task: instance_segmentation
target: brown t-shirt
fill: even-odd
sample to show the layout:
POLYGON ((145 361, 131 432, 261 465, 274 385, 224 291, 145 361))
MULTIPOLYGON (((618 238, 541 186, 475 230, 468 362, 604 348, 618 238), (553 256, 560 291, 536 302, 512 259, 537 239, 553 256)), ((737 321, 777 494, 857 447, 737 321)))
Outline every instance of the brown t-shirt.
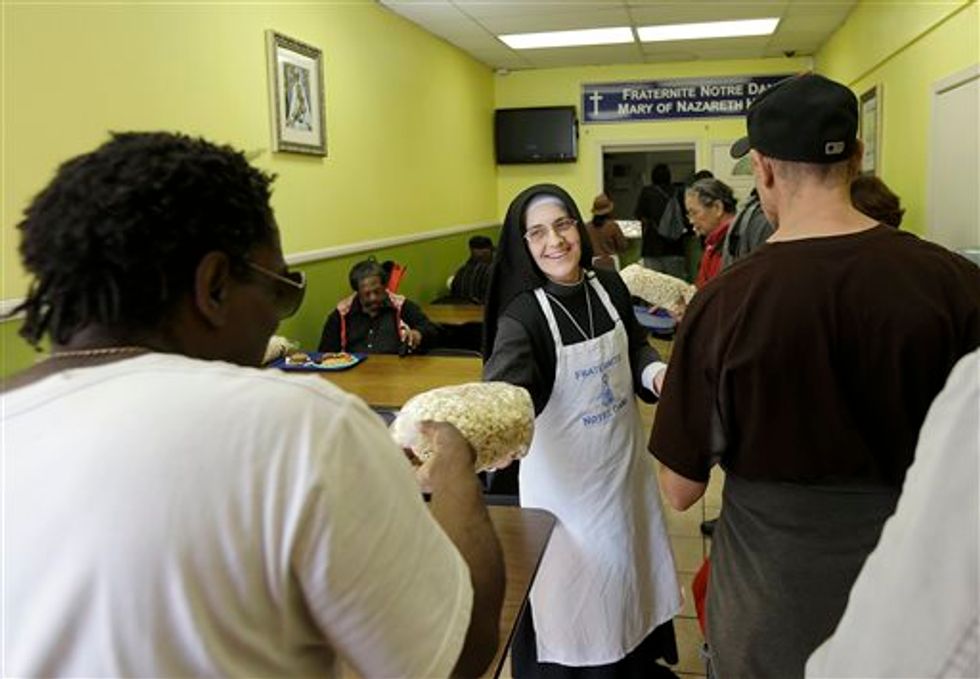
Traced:
POLYGON ((929 406, 958 359, 980 345, 980 269, 966 259, 900 230, 880 226, 858 234, 766 244, 709 283, 692 301, 677 336, 649 448, 668 467, 690 480, 707 481, 711 464, 719 459, 725 470, 750 480, 806 483, 900 485, 911 462, 919 430, 929 406))

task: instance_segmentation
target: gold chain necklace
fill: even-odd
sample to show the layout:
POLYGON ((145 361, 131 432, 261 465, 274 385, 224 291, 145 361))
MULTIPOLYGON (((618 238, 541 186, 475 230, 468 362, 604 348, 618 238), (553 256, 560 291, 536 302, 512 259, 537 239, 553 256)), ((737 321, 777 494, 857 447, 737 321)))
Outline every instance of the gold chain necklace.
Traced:
POLYGON ((41 360, 50 360, 70 358, 82 358, 111 356, 142 353, 151 351, 147 348, 138 346, 122 346, 118 347, 109 347, 81 350, 74 350, 54 352, 41 360))

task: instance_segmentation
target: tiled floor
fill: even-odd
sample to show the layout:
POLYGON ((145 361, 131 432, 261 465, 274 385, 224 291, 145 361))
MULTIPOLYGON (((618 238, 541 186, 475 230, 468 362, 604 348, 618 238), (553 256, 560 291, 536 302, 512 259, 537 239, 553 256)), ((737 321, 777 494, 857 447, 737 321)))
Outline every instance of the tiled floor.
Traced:
MULTIPOLYGON (((705 669, 698 652, 704 641, 696 618, 690 584, 708 552, 710 541, 701 536, 700 525, 704 519, 716 517, 720 511, 723 476, 716 467, 704 498, 685 512, 677 512, 668 507, 664 507, 665 519, 674 554, 678 577, 684 596, 684 604, 679 615, 674 621, 679 653, 679 664, 673 670, 683 677, 703 677, 705 669)), ((650 431, 657 407, 641 404, 640 408, 645 432, 650 431)), ((657 347, 664 353, 663 348, 657 347)))
MULTIPOLYGON (((711 542, 701 537, 700 524, 706 518, 715 518, 720 510, 723 475, 716 466, 704 498, 686 512, 677 512, 665 506, 665 519, 672 546, 679 580, 684 596, 684 604, 680 613, 674 622, 679 654, 679 663, 671 669, 684 678, 704 677, 704 666, 699 654, 703 639, 696 618, 691 591, 691 583, 706 555, 711 542)), ((640 407, 645 433, 650 431, 656 407, 640 403, 640 407)), ((508 658, 501 674, 502 679, 511 679, 510 663, 508 658)), ((665 350, 658 346, 662 354, 665 350)))

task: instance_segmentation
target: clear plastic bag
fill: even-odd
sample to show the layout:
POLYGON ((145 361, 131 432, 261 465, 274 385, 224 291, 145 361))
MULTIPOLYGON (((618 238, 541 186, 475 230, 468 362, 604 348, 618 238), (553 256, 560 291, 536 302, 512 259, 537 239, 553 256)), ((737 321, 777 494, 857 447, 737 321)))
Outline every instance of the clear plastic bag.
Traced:
POLYGON ((425 420, 449 422, 455 426, 476 451, 476 472, 505 466, 511 461, 526 455, 533 435, 534 411, 530 395, 525 389, 503 382, 480 382, 437 388, 415 396, 406 403, 390 426, 390 430, 396 442, 413 453, 419 460, 424 461, 432 454, 419 435, 416 424, 425 420))
POLYGON ((664 308, 676 314, 681 314, 694 296, 696 288, 685 281, 663 273, 646 268, 638 264, 633 264, 624 268, 619 274, 631 294, 644 300, 650 305, 664 308))

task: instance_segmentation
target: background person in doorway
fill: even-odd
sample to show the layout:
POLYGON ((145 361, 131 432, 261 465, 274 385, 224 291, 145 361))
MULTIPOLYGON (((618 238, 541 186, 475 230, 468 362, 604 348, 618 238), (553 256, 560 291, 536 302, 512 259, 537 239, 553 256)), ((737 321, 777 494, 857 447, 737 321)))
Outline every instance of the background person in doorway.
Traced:
POLYGON ((615 206, 604 192, 595 198, 592 208, 593 217, 586 228, 593 250, 593 266, 616 270, 620 269, 618 257, 628 249, 629 244, 619 225, 612 217, 615 206))
POLYGON ((673 677, 657 660, 677 661, 672 619, 680 609, 681 599, 650 456, 645 452, 636 396, 653 402, 663 365, 635 318, 628 290, 615 272, 591 268, 591 248, 576 207, 566 192, 555 185, 538 185, 525 190, 511 202, 502 230, 485 314, 484 379, 505 381, 529 389, 535 409, 535 434, 529 454, 520 461, 519 488, 521 506, 547 509, 559 519, 531 590, 529 610, 516 631, 511 653, 514 677, 673 677))
POLYGON ((641 250, 644 266, 684 280, 689 280, 686 269, 685 258, 685 238, 667 239, 657 231, 664 213, 671 201, 675 199, 675 193, 671 181, 671 173, 667 164, 659 163, 651 170, 651 184, 644 186, 637 201, 633 215, 642 222, 642 243, 641 250))

